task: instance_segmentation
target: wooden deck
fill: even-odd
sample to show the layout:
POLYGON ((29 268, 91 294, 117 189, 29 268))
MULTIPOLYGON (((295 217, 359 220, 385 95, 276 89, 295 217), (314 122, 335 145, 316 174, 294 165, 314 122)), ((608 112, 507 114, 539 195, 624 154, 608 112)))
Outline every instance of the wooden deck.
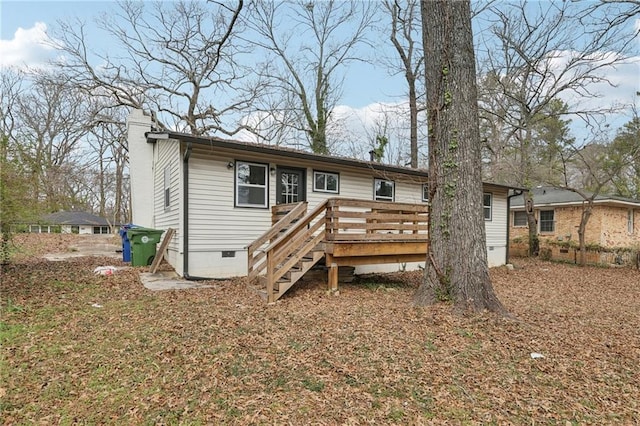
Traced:
POLYGON ((250 279, 261 283, 261 293, 270 302, 275 301, 323 257, 329 270, 328 281, 330 290, 337 290, 338 267, 391 263, 425 261, 428 239, 428 206, 424 204, 394 203, 340 198, 330 198, 308 213, 306 203, 273 206, 272 211, 272 228, 248 247, 248 274, 250 279))

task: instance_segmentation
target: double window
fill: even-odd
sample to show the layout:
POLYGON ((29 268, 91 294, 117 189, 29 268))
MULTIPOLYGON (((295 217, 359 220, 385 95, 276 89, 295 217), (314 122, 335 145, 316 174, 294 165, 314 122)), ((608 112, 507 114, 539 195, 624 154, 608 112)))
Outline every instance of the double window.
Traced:
POLYGON ((374 200, 379 201, 389 201, 393 202, 395 195, 395 185, 394 181, 388 180, 378 179, 374 179, 374 200))
POLYGON ((236 188, 235 199, 237 207, 268 208, 268 189, 267 184, 268 178, 268 165, 264 164, 237 161, 236 166, 235 176, 236 188))
POLYGON ((318 171, 313 171, 313 191, 316 192, 339 193, 339 173, 334 173, 318 171))
POLYGON ((107 226, 94 226, 93 229, 93 234, 109 234, 110 232, 110 228, 107 226))

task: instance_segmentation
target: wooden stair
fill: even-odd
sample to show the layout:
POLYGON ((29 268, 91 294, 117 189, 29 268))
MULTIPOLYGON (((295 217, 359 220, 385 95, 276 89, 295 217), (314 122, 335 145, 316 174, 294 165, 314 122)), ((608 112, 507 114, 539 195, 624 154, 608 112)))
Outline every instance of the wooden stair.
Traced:
MULTIPOLYGON (((324 250, 314 250, 301 259, 280 278, 273 283, 272 298, 272 302, 278 299, 283 295, 324 257, 324 250)), ((264 300, 269 301, 268 284, 268 280, 266 275, 260 275, 251 283, 252 287, 264 300)))
POLYGON ((324 234, 326 202, 317 206, 314 210, 307 214, 306 203, 294 204, 286 215, 280 217, 268 231, 247 247, 248 251, 248 270, 249 284, 269 303, 276 301, 324 257, 324 234))

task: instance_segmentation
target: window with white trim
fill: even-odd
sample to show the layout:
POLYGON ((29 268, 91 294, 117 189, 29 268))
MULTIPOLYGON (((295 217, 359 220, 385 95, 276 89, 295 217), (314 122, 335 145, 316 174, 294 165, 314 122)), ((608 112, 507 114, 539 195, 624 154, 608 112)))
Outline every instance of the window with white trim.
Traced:
POLYGON ((539 218, 539 225, 541 233, 546 232, 550 233, 555 231, 555 223, 554 210, 541 210, 539 218))
POLYGON ((629 235, 634 233, 634 211, 633 209, 629 209, 628 212, 627 225, 629 235))
POLYGON ((490 221, 492 220, 492 194, 490 193, 484 193, 483 196, 483 200, 484 218, 485 220, 490 221))
POLYGON ((395 191, 395 185, 394 181, 381 179, 374 179, 374 200, 379 201, 394 201, 395 191))
POLYGON ((426 184, 422 184, 422 201, 424 202, 428 202, 429 200, 429 185, 425 183, 426 184))
POLYGON ((513 226, 516 227, 526 227, 528 223, 527 213, 524 211, 514 211, 513 214, 513 226))
POLYGON ((313 171, 313 191, 316 192, 339 193, 339 175, 340 174, 336 173, 317 171, 313 171))
POLYGON ((268 208, 268 190, 267 186, 269 169, 267 164, 244 162, 236 161, 235 178, 235 205, 239 207, 268 208))

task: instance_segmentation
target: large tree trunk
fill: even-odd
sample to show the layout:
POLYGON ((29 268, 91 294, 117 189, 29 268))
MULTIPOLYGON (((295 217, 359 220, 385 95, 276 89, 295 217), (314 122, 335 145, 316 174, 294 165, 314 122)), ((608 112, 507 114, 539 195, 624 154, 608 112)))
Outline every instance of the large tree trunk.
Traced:
POLYGON ((428 305, 443 300, 451 300, 462 310, 488 310, 501 313, 507 313, 493 291, 488 269, 483 210, 483 191, 481 175, 481 144, 480 140, 475 65, 471 25, 470 1, 438 1, 422 0, 421 5, 425 54, 429 132, 429 182, 431 201, 429 233, 430 239, 424 281, 414 296, 415 305, 428 305))

